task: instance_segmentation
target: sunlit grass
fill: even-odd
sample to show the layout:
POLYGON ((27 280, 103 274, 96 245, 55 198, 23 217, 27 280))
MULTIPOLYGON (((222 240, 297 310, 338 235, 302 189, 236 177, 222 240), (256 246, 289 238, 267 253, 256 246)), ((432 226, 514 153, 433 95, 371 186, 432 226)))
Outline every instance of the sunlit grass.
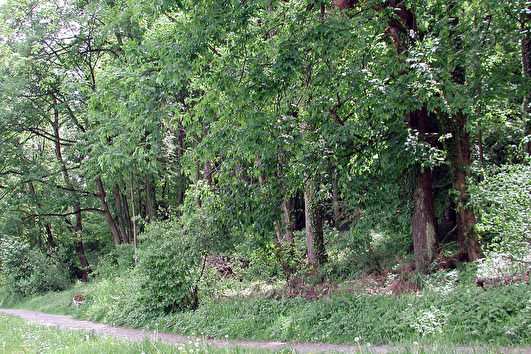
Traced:
MULTIPOLYGON (((0 313, 0 354, 15 353, 85 353, 89 354, 100 353, 191 353, 295 353, 285 349, 277 351, 258 349, 243 348, 231 346, 223 347, 217 347, 210 345, 201 337, 188 337, 184 342, 171 345, 151 340, 135 341, 98 335, 87 331, 73 331, 63 330, 53 327, 31 324, 17 317, 0 313)), ((459 353, 466 352, 489 353, 498 353, 501 348, 489 348, 484 346, 470 347, 462 347, 445 344, 436 345, 427 343, 407 342, 395 346, 375 347, 369 345, 356 337, 355 342, 360 345, 357 353, 372 353, 384 351, 388 353, 409 353, 413 354, 428 353, 459 353)))
POLYGON ((23 353, 85 353, 89 354, 100 353, 175 353, 264 353, 271 352, 232 347, 224 348, 218 348, 206 344, 199 338, 191 339, 184 343, 177 343, 173 346, 156 341, 144 340, 140 342, 111 337, 103 337, 90 332, 58 330, 57 328, 31 324, 15 316, 0 314, 0 354, 23 353))

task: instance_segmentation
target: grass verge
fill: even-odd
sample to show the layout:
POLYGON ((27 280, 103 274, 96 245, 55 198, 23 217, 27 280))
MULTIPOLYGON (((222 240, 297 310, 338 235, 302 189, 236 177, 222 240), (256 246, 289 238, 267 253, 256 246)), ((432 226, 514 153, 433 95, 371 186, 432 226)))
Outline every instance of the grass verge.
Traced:
POLYGON ((118 325, 189 335, 193 333, 210 338, 274 341, 335 343, 356 345, 360 343, 373 345, 388 344, 399 346, 414 342, 424 345, 454 346, 531 347, 531 286, 524 283, 494 287, 481 288, 469 283, 457 281, 454 275, 437 281, 438 286, 432 286, 423 291, 400 296, 388 295, 371 295, 358 291, 346 291, 310 300, 299 297, 287 298, 275 298, 263 296, 237 296, 205 300, 196 311, 189 311, 166 314, 145 313, 134 302, 128 303, 123 288, 128 282, 97 281, 87 284, 80 284, 66 292, 45 294, 20 303, 17 307, 59 314, 69 314, 76 318, 118 325), (86 302, 78 308, 72 306, 71 300, 74 294, 86 294, 86 302))
POLYGON ((110 337, 101 337, 90 332, 61 330, 56 328, 31 324, 17 317, 0 313, 0 353, 75 353, 79 354, 110 353, 138 354, 153 353, 212 353, 216 354, 229 353, 270 353, 270 351, 262 350, 254 350, 233 347, 224 349, 207 345, 198 340, 174 345, 168 345, 156 341, 144 340, 139 342, 110 337))

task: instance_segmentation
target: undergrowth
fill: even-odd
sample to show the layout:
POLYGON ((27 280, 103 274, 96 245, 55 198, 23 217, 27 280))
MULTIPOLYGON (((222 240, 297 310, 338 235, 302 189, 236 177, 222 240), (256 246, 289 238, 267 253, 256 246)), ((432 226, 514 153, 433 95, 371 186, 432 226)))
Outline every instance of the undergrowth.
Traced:
POLYGON ((376 294, 357 288, 344 288, 329 294, 310 299, 299 296, 290 297, 266 292, 248 295, 205 298, 197 310, 168 314, 148 312, 128 301, 135 298, 134 290, 122 279, 96 281, 87 285, 80 285, 67 292, 47 294, 24 303, 23 307, 50 312, 72 314, 78 318, 134 327, 140 327, 188 335, 199 334, 203 337, 276 341, 345 343, 355 345, 361 342, 375 345, 408 343, 456 345, 531 346, 531 286, 522 282, 509 285, 497 284, 481 287, 475 285, 470 278, 461 278, 457 270, 447 272, 440 272, 427 278, 424 290, 400 295, 376 294), (76 293, 86 294, 86 302, 77 308, 71 304, 71 296, 76 293))

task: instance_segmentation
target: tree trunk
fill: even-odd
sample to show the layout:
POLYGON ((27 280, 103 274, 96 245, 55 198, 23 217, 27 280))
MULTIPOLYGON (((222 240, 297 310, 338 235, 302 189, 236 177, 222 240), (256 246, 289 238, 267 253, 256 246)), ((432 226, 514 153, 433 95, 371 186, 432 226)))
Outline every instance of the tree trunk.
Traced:
POLYGON ((135 199, 134 194, 133 177, 133 173, 131 173, 130 180, 130 195, 131 199, 132 217, 132 227, 133 233, 132 231, 133 240, 132 238, 134 249, 134 260, 136 265, 137 259, 137 233, 136 216, 135 199))
MULTIPOLYGON (((418 163, 413 166, 413 170, 416 174, 416 182, 413 195, 413 210, 411 222, 411 227, 414 244, 415 261, 418 269, 427 270, 429 264, 434 258, 438 250, 438 239, 435 213, 431 170, 418 163)), ((408 55, 408 51, 418 37, 415 13, 410 9, 406 9, 405 5, 399 1, 391 1, 389 6, 394 6, 397 15, 389 20, 388 30, 392 38, 398 57, 408 55)), ((437 123, 431 119, 424 104, 422 109, 410 112, 407 118, 408 128, 419 133, 421 141, 430 143, 429 139, 430 133, 438 133, 437 123)))
POLYGON ((113 193, 116 205, 116 211, 117 215, 116 217, 116 221, 120 235, 121 240, 125 243, 130 243, 129 230, 127 227, 127 216, 125 210, 126 210, 123 204, 123 196, 121 192, 118 184, 115 184, 113 188, 113 193))
POLYGON ((274 225, 276 237, 277 237, 277 241, 279 244, 283 242, 282 229, 278 220, 276 220, 275 222, 274 220, 274 225))
MULTIPOLYGON (((468 204, 469 195, 467 177, 468 179, 471 162, 471 154, 469 133, 467 132, 468 116, 461 111, 457 111, 450 118, 449 126, 452 137, 451 141, 452 143, 453 156, 451 154, 455 185, 455 188, 458 194, 457 201, 457 228, 458 242, 462 252, 466 257, 468 261, 474 261, 484 256, 483 255, 475 229, 476 219, 473 211, 468 204)), ((458 17, 453 14, 457 2, 453 1, 447 7, 450 28, 449 35, 454 46, 453 50, 457 53, 461 50, 462 45, 458 27, 459 23, 458 17)), ((452 80, 459 85, 464 85, 466 81, 466 70, 457 59, 451 74, 452 74, 452 80)))
POLYGON ((417 269, 425 271, 428 267, 435 257, 439 246, 438 242, 437 227, 434 208, 432 185, 432 174, 430 168, 417 166, 419 168, 417 181, 414 193, 414 208, 412 218, 412 230, 414 245, 415 261, 417 269))
POLYGON ((475 215, 468 203, 469 196, 467 179, 471 164, 470 141, 468 132, 465 131, 466 117, 463 113, 455 114, 455 123, 456 130, 451 134, 455 134, 454 145, 456 152, 454 163, 455 188, 458 192, 457 205, 457 229, 458 241, 460 248, 465 255, 468 261, 474 261, 484 256, 483 255, 477 234, 474 228, 476 221, 475 215))
POLYGON ((148 222, 152 222, 156 220, 157 215, 156 200, 156 192, 153 183, 153 179, 150 175, 145 175, 144 180, 146 199, 146 206, 145 210, 146 216, 148 222))
POLYGON ((178 197, 177 203, 180 205, 183 203, 185 194, 184 177, 185 177, 183 172, 182 163, 182 159, 184 152, 184 141, 186 134, 185 129, 180 122, 178 127, 179 131, 177 137, 177 153, 178 163, 179 183, 178 187, 179 189, 177 193, 178 197))
POLYGON ((337 168, 334 167, 332 174, 332 192, 333 214, 333 220, 334 226, 338 231, 341 227, 341 213, 339 196, 338 179, 338 172, 337 168))
POLYGON ((88 278, 89 268, 90 265, 86 257, 84 249, 84 245, 82 241, 82 237, 81 235, 83 228, 81 210, 79 202, 74 202, 74 209, 76 220, 75 232, 76 246, 76 251, 78 255, 80 261, 81 267, 81 280, 84 282, 88 282, 88 278))
MULTIPOLYGON (((201 164, 196 152, 195 161, 195 183, 199 182, 201 178, 201 164)), ((199 137, 195 133, 194 140, 194 150, 197 151, 197 148, 199 144, 199 137)), ((201 199, 198 197, 196 197, 195 202, 198 207, 201 207, 201 199)))
POLYGON ((293 223, 291 215, 291 202, 289 197, 285 195, 282 202, 281 207, 283 212, 284 226, 285 232, 284 236, 283 241, 287 243, 292 244, 294 243, 293 226, 293 223))
MULTIPOLYGON (((432 173, 430 167, 423 167, 419 162, 412 167, 415 174, 415 184, 413 196, 413 209, 411 227, 414 244, 415 261, 417 269, 424 271, 428 270, 428 266, 434 259, 439 249, 437 226, 434 203, 432 173)), ((422 142, 426 142, 433 145, 435 141, 430 141, 430 136, 438 132, 437 124, 432 120, 428 114, 425 105, 422 109, 411 112, 409 115, 408 128, 418 132, 422 142)))
POLYGON ((114 219, 111 214, 108 204, 106 200, 106 195, 101 178, 97 176, 96 181, 98 191, 98 195, 101 201, 103 208, 104 215, 108 224, 109 224, 115 245, 120 245, 120 235, 114 219))
MULTIPOLYGON (((124 208, 124 217, 126 222, 127 230, 127 234, 126 232, 127 238, 127 243, 132 243, 134 238, 134 234, 133 221, 132 214, 130 210, 128 197, 126 194, 122 193, 121 195, 122 199, 122 204, 124 208)), ((126 188, 126 192, 127 194, 127 190, 126 188)))
POLYGON ((314 181, 309 177, 306 182, 306 186, 304 195, 305 203, 306 239, 307 237, 307 255, 309 264, 317 266, 327 262, 327 256, 325 251, 323 229, 323 209, 317 200, 315 193, 314 181))
POLYGON ((207 185, 212 185, 212 169, 211 162, 209 158, 208 157, 206 161, 203 165, 203 179, 209 184, 207 185))

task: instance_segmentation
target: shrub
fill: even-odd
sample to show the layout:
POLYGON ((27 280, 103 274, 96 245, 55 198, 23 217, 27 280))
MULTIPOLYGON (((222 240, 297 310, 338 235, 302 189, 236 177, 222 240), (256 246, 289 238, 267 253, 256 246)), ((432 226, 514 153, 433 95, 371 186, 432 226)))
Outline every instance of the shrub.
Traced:
POLYGON ((197 307, 198 303, 197 287, 204 270, 204 255, 198 244, 198 239, 184 231, 179 222, 170 220, 162 222, 156 222, 147 226, 145 232, 140 236, 141 245, 137 251, 138 261, 136 269, 141 295, 138 300, 141 304, 151 311, 168 313, 197 307))
POLYGON ((0 243, 0 271, 4 279, 4 285, 8 293, 14 297, 20 297, 52 291, 65 290, 70 284, 70 280, 65 266, 60 262, 52 257, 45 254, 40 250, 32 247, 27 243, 17 237, 4 237, 0 243))
POLYGON ((117 246, 111 251, 100 258, 95 270, 94 275, 104 278, 111 278, 124 275, 135 266, 134 259, 134 246, 131 244, 122 244, 117 246))
POLYGON ((496 167, 486 171, 482 182, 477 185, 472 191, 473 201, 475 207, 480 216, 480 221, 477 225, 478 230, 482 235, 488 250, 485 265, 482 269, 494 274, 483 274, 483 276, 496 276, 514 272, 519 270, 518 263, 524 263, 519 261, 531 262, 531 253, 529 247, 531 240, 531 182, 531 167, 518 165, 511 166, 496 167))
POLYGON ((141 294, 140 285, 134 271, 128 271, 120 277, 101 279, 90 288, 87 298, 85 311, 86 319, 107 323, 137 327, 141 327, 152 318, 156 315, 140 301, 141 294))

